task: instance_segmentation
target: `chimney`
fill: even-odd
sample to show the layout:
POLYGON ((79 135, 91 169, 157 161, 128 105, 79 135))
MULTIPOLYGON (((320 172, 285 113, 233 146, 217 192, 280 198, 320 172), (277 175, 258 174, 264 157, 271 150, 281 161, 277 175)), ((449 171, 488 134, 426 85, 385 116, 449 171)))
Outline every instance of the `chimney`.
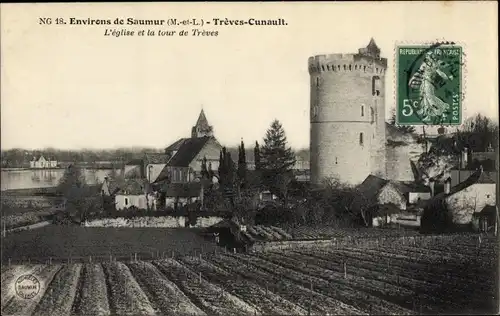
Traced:
POLYGON ((468 148, 466 147, 465 146, 462 152, 461 163, 461 169, 463 169, 467 168, 468 164, 468 148))
POLYGON ((435 196, 434 195, 435 189, 434 190, 435 182, 432 178, 429 183, 429 186, 431 190, 431 197, 435 196))
POLYGON ((445 181, 444 186, 444 190, 445 194, 449 194, 450 193, 451 185, 451 179, 449 178, 445 181))

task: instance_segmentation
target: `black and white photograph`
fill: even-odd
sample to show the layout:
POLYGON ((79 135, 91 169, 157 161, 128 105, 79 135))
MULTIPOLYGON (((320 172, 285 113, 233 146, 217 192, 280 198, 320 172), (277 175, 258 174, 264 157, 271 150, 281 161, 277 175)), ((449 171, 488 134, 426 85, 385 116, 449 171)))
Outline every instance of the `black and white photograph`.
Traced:
POLYGON ((227 315, 495 315, 499 313, 499 195, 498 4, 492 1, 250 2, 4 3, 0 5, 1 107, 1 314, 22 316, 227 315))

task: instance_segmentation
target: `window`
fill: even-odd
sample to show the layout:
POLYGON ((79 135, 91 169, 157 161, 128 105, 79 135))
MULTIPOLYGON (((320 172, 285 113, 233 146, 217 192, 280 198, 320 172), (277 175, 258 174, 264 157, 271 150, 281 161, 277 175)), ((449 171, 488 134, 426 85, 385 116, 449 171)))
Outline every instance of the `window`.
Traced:
POLYGON ((319 77, 316 77, 316 86, 319 87, 319 77))
POLYGON ((364 114, 364 105, 361 105, 361 115, 363 118, 364 114))
POLYGON ((360 133, 359 136, 359 144, 362 145, 363 145, 363 133, 360 133))
POLYGON ((125 206, 128 206, 128 198, 125 198, 125 206))
POLYGON ((338 160, 336 156, 335 159, 335 164, 338 164, 338 160))

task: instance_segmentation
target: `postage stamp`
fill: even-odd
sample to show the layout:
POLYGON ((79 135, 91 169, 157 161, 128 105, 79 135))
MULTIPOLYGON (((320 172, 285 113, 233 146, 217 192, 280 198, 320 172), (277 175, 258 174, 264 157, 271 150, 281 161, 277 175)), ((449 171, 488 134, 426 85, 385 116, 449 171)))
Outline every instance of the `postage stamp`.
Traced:
POLYGON ((438 42, 433 44, 411 45, 396 45, 396 123, 400 125, 460 125, 462 121, 463 86, 462 82, 463 66, 463 47, 452 42, 438 42))

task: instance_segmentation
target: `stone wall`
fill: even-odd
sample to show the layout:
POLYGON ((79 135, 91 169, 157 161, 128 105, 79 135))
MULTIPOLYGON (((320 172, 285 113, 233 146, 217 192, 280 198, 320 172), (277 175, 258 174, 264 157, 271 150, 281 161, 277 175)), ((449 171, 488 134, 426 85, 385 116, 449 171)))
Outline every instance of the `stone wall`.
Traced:
MULTIPOLYGON (((168 228, 181 228, 186 227, 187 217, 183 216, 165 216, 161 217, 139 217, 130 219, 120 218, 98 219, 84 222, 82 226, 89 227, 145 227, 168 228)), ((208 227, 218 223, 224 219, 220 217, 198 217, 195 225, 189 226, 192 228, 197 228, 208 227)))

